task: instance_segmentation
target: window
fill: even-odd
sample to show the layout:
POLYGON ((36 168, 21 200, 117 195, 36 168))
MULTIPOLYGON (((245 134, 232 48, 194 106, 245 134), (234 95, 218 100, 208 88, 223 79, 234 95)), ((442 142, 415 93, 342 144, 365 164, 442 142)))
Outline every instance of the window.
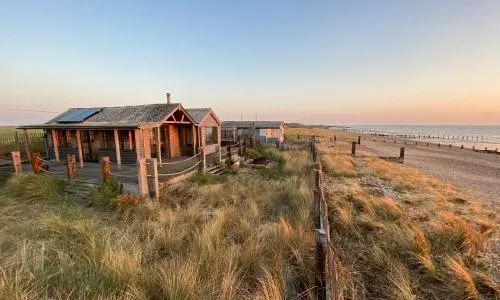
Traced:
POLYGON ((217 127, 206 127, 205 130, 205 145, 208 145, 215 144, 219 141, 217 141, 218 136, 217 127))

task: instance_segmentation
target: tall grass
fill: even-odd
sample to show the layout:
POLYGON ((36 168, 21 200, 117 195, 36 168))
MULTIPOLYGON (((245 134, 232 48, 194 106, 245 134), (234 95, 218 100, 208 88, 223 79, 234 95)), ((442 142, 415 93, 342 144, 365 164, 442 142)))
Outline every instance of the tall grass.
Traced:
POLYGON ((374 157, 352 158, 339 142, 330 142, 326 133, 318 145, 325 172, 325 194, 328 204, 332 242, 335 250, 338 279, 335 286, 336 292, 347 299, 500 299, 497 263, 500 256, 498 245, 500 238, 498 228, 500 213, 493 207, 489 207, 476 200, 470 193, 407 166, 393 163, 374 157))
POLYGON ((276 299, 295 298, 300 294, 305 299, 311 298, 314 284, 314 236, 308 212, 312 195, 310 184, 311 159, 306 151, 276 152, 288 176, 270 179, 256 171, 250 170, 218 180, 199 178, 184 182, 163 191, 160 201, 146 201, 130 206, 118 206, 112 210, 101 206, 83 207, 72 201, 48 201, 63 197, 58 189, 46 189, 42 196, 37 194, 35 189, 25 193, 17 190, 25 185, 48 179, 36 176, 14 178, 0 189, 0 208, 3 212, 18 211, 9 226, 0 227, 0 299, 36 298, 155 299, 276 299))

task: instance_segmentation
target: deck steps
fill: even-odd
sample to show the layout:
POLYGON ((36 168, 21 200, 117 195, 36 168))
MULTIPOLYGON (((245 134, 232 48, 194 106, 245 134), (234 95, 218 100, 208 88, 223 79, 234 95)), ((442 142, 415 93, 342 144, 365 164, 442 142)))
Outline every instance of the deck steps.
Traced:
POLYGON ((213 174, 216 175, 221 175, 227 173, 227 171, 226 169, 221 167, 217 165, 212 165, 214 166, 207 167, 207 173, 213 174))
POLYGON ((66 184, 65 189, 65 193, 75 199, 76 201, 85 203, 89 203, 92 199, 92 192, 95 188, 99 186, 99 183, 75 181, 77 182, 75 182, 66 184))

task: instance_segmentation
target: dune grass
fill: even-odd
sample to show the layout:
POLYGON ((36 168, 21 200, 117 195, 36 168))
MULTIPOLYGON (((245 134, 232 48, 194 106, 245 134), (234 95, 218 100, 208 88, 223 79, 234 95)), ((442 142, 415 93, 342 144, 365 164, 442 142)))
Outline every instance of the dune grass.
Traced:
MULTIPOLYGON (((287 175, 274 180, 256 170, 244 169, 237 174, 216 179, 199 176, 162 191, 161 201, 143 201, 135 205, 115 205, 112 209, 99 205, 84 207, 62 194, 59 182, 45 176, 25 175, 9 179, 0 189, 0 209, 6 217, 0 221, 0 299, 81 298, 106 299, 279 299, 292 298, 311 299, 313 290, 314 250, 314 236, 309 211, 312 194, 310 182, 312 163, 307 151, 274 152, 281 162, 280 170, 287 175)), ((108 193, 101 190, 95 193, 108 193)))
POLYGON ((500 219, 498 210, 479 201, 470 193, 410 167, 374 157, 360 157, 354 158, 347 154, 347 147, 330 142, 326 133, 318 145, 325 174, 325 194, 328 205, 332 240, 336 255, 337 280, 335 289, 347 299, 500 299, 499 245, 500 237, 498 226, 500 219))

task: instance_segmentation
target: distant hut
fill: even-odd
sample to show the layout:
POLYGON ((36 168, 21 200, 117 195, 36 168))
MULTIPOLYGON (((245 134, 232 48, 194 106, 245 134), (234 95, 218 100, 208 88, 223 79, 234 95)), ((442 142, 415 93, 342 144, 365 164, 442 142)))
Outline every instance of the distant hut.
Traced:
MULTIPOLYGON (((171 103, 169 92, 167 98, 167 103, 112 107, 72 108, 44 124, 19 126, 20 130, 43 129, 46 134, 46 139, 49 151, 49 157, 58 161, 62 159, 68 154, 74 154, 82 162, 96 162, 106 155, 113 162, 121 164, 135 164, 139 158, 157 158, 160 162, 183 156, 191 156, 197 153, 200 147, 206 146, 206 154, 215 152, 215 144, 220 144, 220 139, 211 139, 209 148, 205 138, 200 138, 200 123, 195 120, 180 103, 171 103)), ((202 120, 207 128, 220 128, 220 121, 213 123, 208 118, 202 120)), ((209 114, 217 119, 212 110, 209 114)))
POLYGON ((215 113, 211 108, 192 108, 186 110, 193 120, 196 128, 197 136, 197 142, 200 147, 204 147, 207 153, 214 153, 216 150, 216 145, 220 145, 221 139, 221 123, 222 123, 215 113))
POLYGON ((237 141, 238 139, 253 138, 255 142, 275 144, 281 145, 284 141, 285 126, 283 121, 224 121, 222 125, 222 141, 231 142, 237 141))

